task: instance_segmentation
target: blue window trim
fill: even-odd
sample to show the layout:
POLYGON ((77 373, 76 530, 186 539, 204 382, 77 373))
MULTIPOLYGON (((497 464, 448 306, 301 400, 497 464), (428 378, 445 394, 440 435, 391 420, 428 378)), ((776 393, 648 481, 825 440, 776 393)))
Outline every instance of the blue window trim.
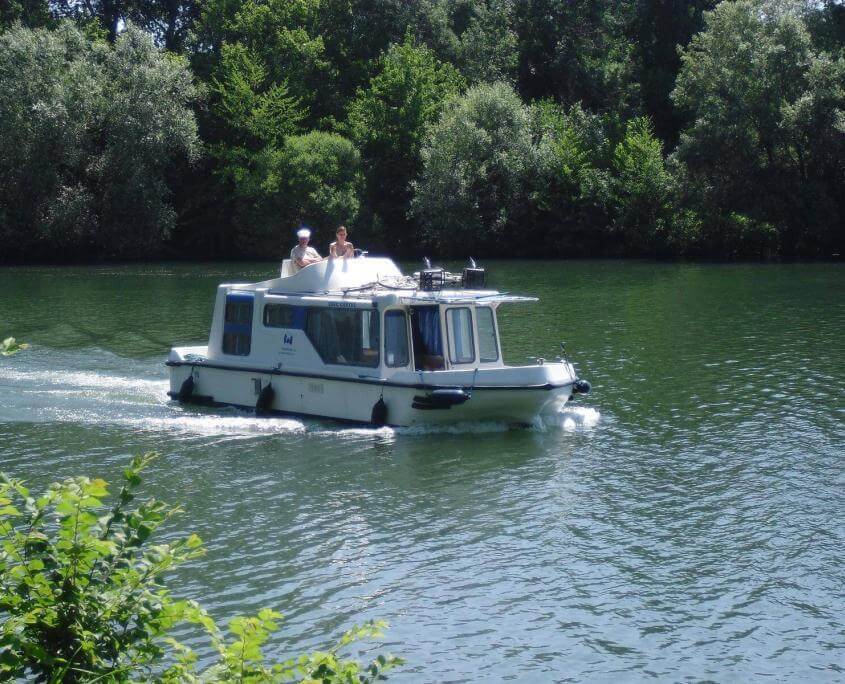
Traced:
POLYGON ((237 354, 227 353, 230 355, 249 356, 251 349, 252 325, 254 314, 254 295, 250 294, 237 293, 235 294, 227 294, 224 307, 224 326, 223 335, 238 335, 247 337, 247 349, 245 353, 237 354), (245 304, 249 304, 249 323, 238 323, 226 321, 226 315, 228 307, 230 303, 245 304))

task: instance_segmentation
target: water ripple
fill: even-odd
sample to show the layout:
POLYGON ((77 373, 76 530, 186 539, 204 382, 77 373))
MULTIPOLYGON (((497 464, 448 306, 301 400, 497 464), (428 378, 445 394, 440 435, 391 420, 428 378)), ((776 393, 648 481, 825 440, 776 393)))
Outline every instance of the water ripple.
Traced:
POLYGON ((842 681, 845 644, 842 511, 845 506, 845 359, 840 342, 845 325, 845 277, 838 266, 717 266, 583 263, 496 266, 497 287, 541 294, 543 307, 502 309, 505 357, 555 356, 561 336, 595 393, 522 431, 496 423, 433 429, 350 428, 321 420, 259 419, 247 412, 181 408, 167 401, 163 357, 169 343, 203 339, 217 280, 259 280, 266 265, 160 266, 126 269, 17 270, 0 284, 17 296, 0 301, 0 317, 35 346, 28 353, 0 361, 0 457, 2 468, 38 484, 82 471, 116 480, 130 453, 156 448, 163 456, 147 476, 149 494, 184 504, 186 512, 165 531, 170 538, 195 530, 207 541, 209 553, 202 563, 181 569, 171 581, 176 592, 201 598, 219 619, 271 605, 286 614, 284 628, 267 645, 274 657, 325 646, 352 624, 372 617, 389 619, 386 647, 408 658, 396 681, 592 681, 656 679, 668 681, 842 681), (50 321, 37 314, 46 291, 59 293, 50 321))

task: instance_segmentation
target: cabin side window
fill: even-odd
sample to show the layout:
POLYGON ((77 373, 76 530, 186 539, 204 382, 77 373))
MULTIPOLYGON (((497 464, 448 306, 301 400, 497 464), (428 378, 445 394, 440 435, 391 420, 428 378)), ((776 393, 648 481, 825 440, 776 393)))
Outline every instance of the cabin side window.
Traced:
POLYGON ((403 367, 409 364, 409 352, 407 318, 405 312, 400 310, 390 310, 385 313, 385 348, 386 366, 391 367, 403 367))
POLYGON ((224 327, 222 345, 223 354, 245 356, 249 355, 251 348, 252 319, 254 300, 253 295, 236 294, 227 295, 224 316, 224 327))
POLYGON ((264 306, 263 319, 264 327, 284 328, 289 329, 297 327, 294 322, 296 307, 290 305, 280 304, 268 304, 264 306))
POLYGON ((339 309, 324 307, 310 307, 306 313, 305 333, 324 363, 355 366, 374 367, 379 366, 379 347, 380 343, 378 310, 372 309, 339 309))
POLYGON ((476 322, 479 340, 479 356, 481 363, 498 361, 499 356, 493 312, 490 307, 476 307, 476 322))
POLYGON ((471 313, 469 308, 452 308, 447 310, 447 323, 449 354, 451 362, 457 364, 470 363, 475 360, 475 355, 471 313))

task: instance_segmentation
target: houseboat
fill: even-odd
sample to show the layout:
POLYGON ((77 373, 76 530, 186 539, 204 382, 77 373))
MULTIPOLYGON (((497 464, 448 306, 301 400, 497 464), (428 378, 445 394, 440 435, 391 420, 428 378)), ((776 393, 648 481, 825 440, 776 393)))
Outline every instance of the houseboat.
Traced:
POLYGON ((251 284, 231 283, 218 286, 208 346, 174 347, 169 354, 170 397, 178 402, 245 407, 262 414, 297 414, 379 425, 403 426, 471 421, 499 421, 519 425, 531 424, 541 413, 559 410, 575 393, 589 393, 589 383, 578 378, 573 366, 565 359, 522 366, 506 366, 502 358, 496 311, 501 304, 536 302, 534 298, 485 289, 485 270, 469 266, 460 275, 429 267, 406 277, 390 258, 365 257, 329 259, 295 270, 289 259, 284 261, 279 278, 251 284))

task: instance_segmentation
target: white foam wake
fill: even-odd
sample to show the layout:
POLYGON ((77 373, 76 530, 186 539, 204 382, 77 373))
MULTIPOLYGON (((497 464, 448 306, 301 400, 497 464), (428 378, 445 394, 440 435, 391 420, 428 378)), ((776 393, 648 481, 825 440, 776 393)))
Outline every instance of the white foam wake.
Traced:
POLYGON ((550 429, 556 429, 568 432, 573 432, 593 429, 599 422, 602 414, 596 409, 591 407, 567 405, 556 413, 542 415, 535 420, 534 427, 542 431, 550 429))

